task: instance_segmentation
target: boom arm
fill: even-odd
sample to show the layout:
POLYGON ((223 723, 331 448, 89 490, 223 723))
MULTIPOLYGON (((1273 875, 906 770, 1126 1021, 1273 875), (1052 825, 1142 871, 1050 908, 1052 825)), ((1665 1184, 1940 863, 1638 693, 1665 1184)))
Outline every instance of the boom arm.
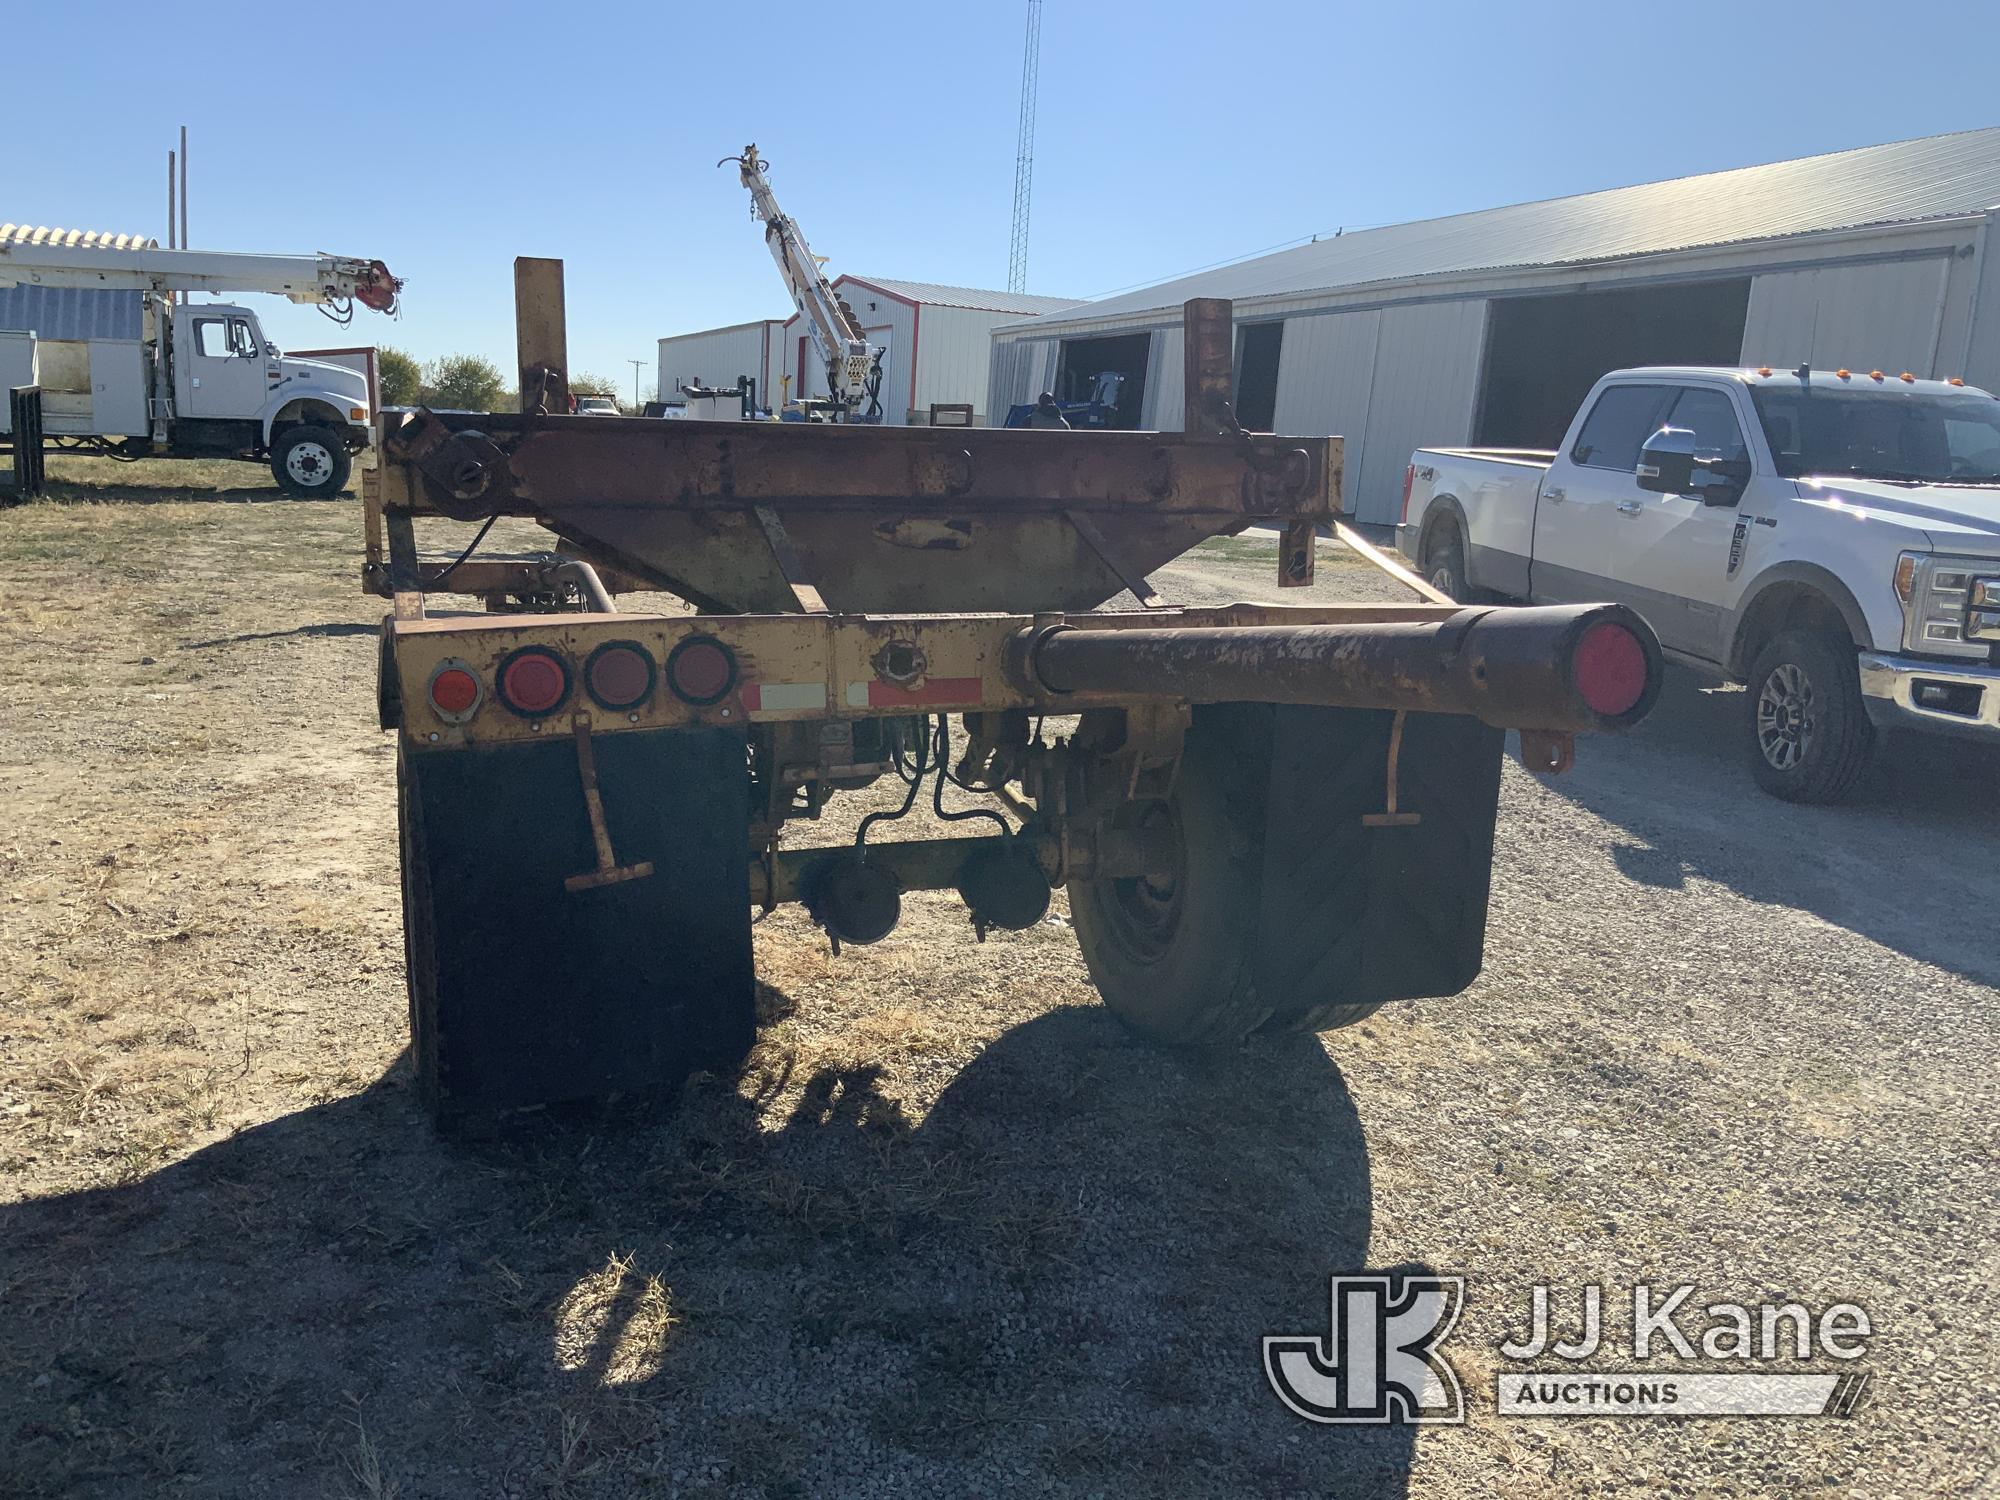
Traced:
POLYGON ((354 299, 377 311, 393 311, 401 284, 381 261, 328 255, 283 256, 34 241, 0 231, 0 285, 136 289, 159 293, 171 291, 266 292, 307 304, 341 304, 354 299))
POLYGON ((741 156, 721 159, 738 163, 742 184, 752 194, 753 217, 765 224, 765 239, 826 371, 828 392, 847 410, 860 405, 864 421, 880 418, 879 392, 883 349, 868 344, 850 309, 831 286, 797 224, 779 206, 753 142, 741 156))

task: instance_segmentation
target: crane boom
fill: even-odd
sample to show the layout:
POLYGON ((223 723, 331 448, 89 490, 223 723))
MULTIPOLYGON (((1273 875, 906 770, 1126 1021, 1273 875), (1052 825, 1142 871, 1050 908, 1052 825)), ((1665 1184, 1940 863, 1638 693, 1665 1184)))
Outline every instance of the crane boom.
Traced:
POLYGON ((0 227, 0 286, 27 285, 142 290, 158 294, 171 291, 262 292, 284 296, 297 303, 327 305, 357 301, 377 311, 393 311, 401 284, 381 261, 321 254, 289 256, 165 249, 150 245, 99 243, 96 236, 77 236, 6 225, 0 227))
POLYGON ((850 307, 836 293, 809 247, 796 221, 781 210, 764 171, 769 164, 758 157, 754 142, 739 157, 725 157, 718 165, 733 161, 739 165, 741 183, 751 193, 753 217, 765 225, 765 240, 825 369, 828 392, 845 413, 859 407, 861 421, 880 421, 880 390, 884 349, 867 341, 850 307))

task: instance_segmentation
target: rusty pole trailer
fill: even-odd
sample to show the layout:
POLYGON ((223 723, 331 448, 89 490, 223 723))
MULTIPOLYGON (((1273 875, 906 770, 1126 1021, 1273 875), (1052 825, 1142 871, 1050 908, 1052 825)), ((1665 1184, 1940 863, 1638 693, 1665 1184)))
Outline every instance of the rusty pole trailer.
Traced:
POLYGON ((1346 1025, 1391 999, 1456 993, 1480 968, 1504 730, 1518 728, 1531 768, 1563 770, 1575 731, 1623 729, 1645 716, 1659 690, 1660 649, 1646 624, 1623 607, 1498 608, 1455 605, 1377 555, 1422 597, 1407 605, 1169 607, 1146 575, 1201 540, 1262 520, 1282 528, 1278 584, 1308 583, 1321 527, 1372 553, 1340 523, 1341 440, 1243 433, 1230 413, 1231 313, 1227 302, 1188 303, 1184 432, 1038 432, 568 417, 559 261, 517 261, 522 414, 385 417, 369 499, 368 586, 394 598, 381 640, 381 723, 396 733, 413 1053, 422 1091, 439 1119, 671 1084, 690 1069, 732 1067, 753 1040, 752 908, 798 900, 839 946, 886 936, 909 888, 957 889, 979 934, 1033 925, 1064 885, 1085 959, 1108 1005, 1143 1034, 1181 1044, 1346 1025), (901 777, 901 812, 950 783, 995 799, 970 836, 893 842, 894 808, 839 846, 794 845, 788 832, 838 793, 901 777), (554 555, 425 563, 415 550, 415 518, 533 517, 562 539, 554 555), (613 592, 670 590, 700 613, 620 613, 613 592), (430 615, 426 587, 487 595, 487 615, 430 615), (1098 608, 1128 591, 1138 610, 1098 608), (1076 723, 1047 736, 1043 716, 1076 723))

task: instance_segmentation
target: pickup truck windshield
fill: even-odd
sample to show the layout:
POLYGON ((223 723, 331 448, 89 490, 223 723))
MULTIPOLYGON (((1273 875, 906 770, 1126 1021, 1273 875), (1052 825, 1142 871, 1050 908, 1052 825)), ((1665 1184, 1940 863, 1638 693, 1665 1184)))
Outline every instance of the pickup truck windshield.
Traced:
POLYGON ((1944 395, 1901 393, 1893 390, 1802 388, 1794 387, 1753 387, 1752 398, 1780 475, 1787 477, 1839 475, 1913 483, 2000 483, 2000 401, 1983 394, 1944 395))

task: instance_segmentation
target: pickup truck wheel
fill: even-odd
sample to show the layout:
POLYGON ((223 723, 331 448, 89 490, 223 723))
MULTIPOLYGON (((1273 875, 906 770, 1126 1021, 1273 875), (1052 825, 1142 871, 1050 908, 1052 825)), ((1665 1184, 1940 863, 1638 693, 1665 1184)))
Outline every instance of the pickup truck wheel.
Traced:
POLYGON ((1175 854, 1170 871, 1152 877, 1069 882, 1071 914, 1085 962, 1106 1004, 1122 1020, 1152 1040, 1173 1044, 1235 1042, 1261 1025, 1272 1009, 1254 993, 1252 948, 1258 924, 1264 815, 1260 779, 1268 752, 1260 754, 1254 740, 1257 717, 1233 705, 1197 711, 1171 793, 1164 800, 1128 807, 1126 817, 1169 829, 1175 854))
POLYGON ((1467 601, 1466 574, 1463 545, 1455 526, 1445 525, 1438 530, 1427 545, 1425 550, 1424 573, 1429 583, 1454 601, 1467 601))
POLYGON ((1757 654, 1749 674, 1749 725, 1753 772, 1758 785, 1774 796, 1801 803, 1835 803, 1849 796, 1873 752, 1874 732, 1861 695, 1854 649, 1846 638, 1825 632, 1787 631, 1768 642, 1757 654))
POLYGON ((292 427, 279 434, 272 445, 271 460, 272 475, 282 491, 293 498, 306 499, 326 498, 339 494, 348 481, 352 460, 338 434, 323 426, 307 424, 292 427))

